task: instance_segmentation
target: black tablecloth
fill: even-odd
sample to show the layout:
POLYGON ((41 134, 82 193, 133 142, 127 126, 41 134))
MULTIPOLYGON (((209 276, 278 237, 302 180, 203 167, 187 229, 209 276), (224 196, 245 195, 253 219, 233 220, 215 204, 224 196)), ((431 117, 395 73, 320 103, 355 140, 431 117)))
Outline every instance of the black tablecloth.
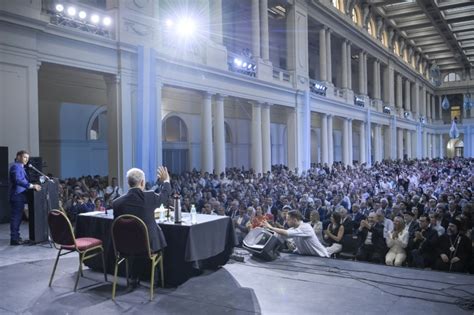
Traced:
MULTIPOLYGON (((167 286, 176 286, 181 284, 191 277, 200 273, 203 268, 216 268, 227 263, 236 243, 232 222, 229 217, 208 215, 197 215, 197 224, 190 224, 188 214, 183 214, 183 223, 177 224, 157 221, 162 230, 168 246, 164 249, 164 278, 167 286)), ((77 216, 76 229, 76 237, 94 237, 102 240, 106 254, 107 273, 113 273, 115 259, 110 231, 113 220, 113 212, 109 210, 107 215, 103 214, 85 214, 77 216)), ((93 269, 102 270, 102 263, 99 256, 86 261, 86 265, 93 269)), ((123 270, 119 273, 123 274, 123 270)))

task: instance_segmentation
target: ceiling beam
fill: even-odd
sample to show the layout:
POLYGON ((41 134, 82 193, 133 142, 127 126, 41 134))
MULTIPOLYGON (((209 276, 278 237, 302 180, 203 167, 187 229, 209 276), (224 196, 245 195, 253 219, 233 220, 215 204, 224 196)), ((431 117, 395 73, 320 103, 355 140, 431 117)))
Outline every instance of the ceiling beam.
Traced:
POLYGON ((408 31, 406 30, 411 30, 423 27, 432 25, 432 23, 431 21, 426 19, 427 20, 420 20, 410 21, 402 23, 397 23, 396 26, 402 30, 408 31))
POLYGON ((448 60, 436 61, 436 64, 440 66, 444 65, 448 65, 457 64, 459 63, 453 59, 446 59, 448 60))
POLYGON ((458 8, 473 4, 472 0, 453 0, 449 1, 445 1, 440 3, 438 3, 438 7, 442 10, 444 10, 458 8))
POLYGON ((470 42, 472 43, 462 44, 461 43, 461 47, 464 49, 469 48, 474 48, 474 43, 470 42))
POLYGON ((469 32, 473 31, 473 25, 471 24, 465 24, 460 26, 454 25, 452 25, 452 30, 454 33, 469 32))
POLYGON ((441 71, 448 70, 460 69, 464 68, 462 66, 458 64, 459 65, 455 65, 441 66, 439 67, 441 71))
POLYGON ((454 58, 452 53, 451 52, 449 53, 432 53, 430 54, 430 58, 435 59, 447 59, 454 58))
POLYGON ((427 46, 443 44, 444 42, 442 38, 439 35, 435 37, 423 38, 423 40, 420 39, 419 41, 415 41, 415 44, 420 47, 427 46))
POLYGON ((436 30, 432 28, 430 31, 414 31, 408 34, 407 32, 407 37, 408 39, 412 39, 425 38, 429 36, 439 35, 439 34, 436 30))
POLYGON ((428 54, 436 52, 446 52, 451 50, 450 47, 448 47, 444 45, 440 46, 434 46, 430 48, 424 48, 423 47, 422 52, 428 54))
POLYGON ((397 18, 410 16, 421 13, 420 9, 415 3, 415 5, 409 7, 405 7, 402 9, 400 9, 386 10, 385 18, 397 18))
POLYGON ((374 6, 383 6, 391 4, 402 3, 406 3, 406 0, 368 0, 367 3, 374 6))
MULTIPOLYGON (((473 21, 474 19, 474 13, 472 10, 468 10, 470 11, 457 13, 445 14, 445 20, 449 23, 458 23, 462 22, 473 21)), ((471 25, 471 30, 474 26, 472 25, 471 25)))
POLYGON ((420 7, 426 13, 427 17, 431 20, 433 24, 437 29, 442 38, 443 38, 450 49, 452 54, 456 56, 460 55, 460 64, 466 68, 471 68, 471 63, 468 61, 463 49, 460 47, 459 43, 452 32, 449 24, 444 17, 444 15, 439 8, 436 0, 415 0, 420 7))
POLYGON ((467 32, 463 33, 460 35, 456 35, 456 39, 459 41, 474 39, 474 31, 472 32, 467 32))

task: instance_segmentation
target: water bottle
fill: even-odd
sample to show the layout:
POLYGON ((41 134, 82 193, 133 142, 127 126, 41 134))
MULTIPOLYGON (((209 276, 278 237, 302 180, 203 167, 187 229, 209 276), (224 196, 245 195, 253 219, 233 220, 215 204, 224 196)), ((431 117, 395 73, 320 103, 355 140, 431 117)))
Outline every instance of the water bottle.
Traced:
POLYGON ((163 206, 163 205, 162 203, 159 209, 160 209, 160 221, 165 221, 166 217, 165 216, 165 210, 163 206))
POLYGON ((174 201, 174 222, 176 223, 180 223, 181 221, 181 211, 180 196, 177 192, 173 197, 174 201))
POLYGON ((196 209, 194 205, 192 205, 191 208, 190 212, 191 220, 191 224, 196 224, 197 222, 197 216, 196 209))

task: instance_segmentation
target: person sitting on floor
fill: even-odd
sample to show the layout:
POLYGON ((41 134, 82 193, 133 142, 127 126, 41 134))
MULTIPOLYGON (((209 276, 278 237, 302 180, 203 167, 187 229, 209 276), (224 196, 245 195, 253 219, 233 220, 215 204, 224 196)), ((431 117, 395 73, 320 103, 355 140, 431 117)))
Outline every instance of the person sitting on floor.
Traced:
POLYGON ((470 239, 458 231, 462 225, 460 220, 454 219, 448 225, 447 233, 441 236, 438 243, 438 256, 436 260, 434 268, 438 270, 459 272, 463 272, 465 271, 471 257, 472 248, 470 239))
POLYGON ((345 227, 341 223, 341 215, 337 212, 333 212, 330 219, 331 223, 325 231, 324 236, 324 242, 330 246, 325 249, 327 249, 329 256, 331 256, 342 251, 342 246, 341 241, 344 234, 345 227))
POLYGON ((310 223, 319 241, 323 244, 324 244, 323 239, 323 234, 322 236, 323 229, 323 225, 321 221, 320 220, 320 216, 318 211, 316 210, 312 210, 310 216, 310 223))
POLYGON ((356 259, 362 261, 367 261, 372 262, 381 263, 385 255, 386 248, 385 241, 383 235, 384 227, 381 223, 376 220, 376 216, 375 212, 371 212, 368 216, 368 220, 362 220, 359 228, 357 233, 360 242, 358 250, 357 249, 356 259))
POLYGON ((263 226, 276 233, 280 236, 280 240, 282 241, 287 238, 292 238, 296 246, 295 252, 304 255, 310 255, 322 257, 330 257, 325 247, 320 242, 316 236, 310 224, 303 222, 303 218, 301 214, 298 210, 293 210, 288 212, 287 223, 290 228, 286 230, 286 229, 277 228, 272 226, 267 222, 264 222, 263 226))
POLYGON ((386 265, 402 266, 402 265, 406 259, 406 252, 405 248, 407 247, 409 238, 409 232, 405 228, 405 224, 404 220, 400 217, 395 217, 393 223, 394 221, 394 230, 388 234, 386 241, 389 250, 385 257, 385 261, 386 265))
POLYGON ((429 226, 429 220, 427 214, 422 214, 419 219, 419 230, 415 232, 413 239, 410 239, 408 247, 411 251, 411 256, 412 260, 411 264, 413 267, 422 268, 431 267, 435 260, 436 252, 436 247, 438 239, 438 235, 436 231, 429 226))

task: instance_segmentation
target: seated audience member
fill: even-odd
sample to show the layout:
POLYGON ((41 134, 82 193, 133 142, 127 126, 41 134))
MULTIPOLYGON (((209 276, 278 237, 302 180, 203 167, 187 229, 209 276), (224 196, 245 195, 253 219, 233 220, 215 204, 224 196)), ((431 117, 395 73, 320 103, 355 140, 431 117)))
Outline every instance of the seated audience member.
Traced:
POLYGON ((95 206, 94 211, 105 211, 106 209, 103 205, 102 199, 101 198, 97 198, 98 199, 95 199, 94 206, 94 208, 95 206))
POLYGON ((383 235, 384 227, 381 223, 377 221, 375 212, 371 212, 368 217, 368 220, 362 220, 360 226, 358 230, 358 238, 360 243, 356 255, 356 259, 362 261, 366 261, 378 263, 382 262, 385 255, 386 248, 385 241, 383 235))
MULTIPOLYGON (((226 211, 226 215, 232 218, 240 213, 239 201, 237 200, 233 200, 230 204, 230 205, 226 211)), ((245 210, 245 207, 244 208, 245 210)))
POLYGON ((351 216, 353 224, 353 230, 359 229, 360 223, 365 217, 361 211, 360 210, 360 205, 357 204, 353 204, 352 207, 352 212, 351 216))
POLYGON ((438 234, 438 236, 443 236, 441 235, 445 234, 445 229, 440 223, 438 220, 439 216, 437 213, 433 212, 429 214, 430 223, 430 227, 435 230, 438 234))
MULTIPOLYGON (((263 213, 262 208, 259 206, 257 206, 256 209, 256 213, 254 217, 247 223, 250 230, 254 229, 263 225, 264 222, 267 222, 267 218, 263 213)), ((248 208, 252 208, 252 209, 254 208, 250 207, 248 208)))
POLYGON ((353 226, 354 226, 353 222, 351 218, 348 214, 348 212, 346 208, 342 207, 336 212, 339 212, 341 219, 341 223, 344 227, 344 235, 352 235, 353 233, 353 226))
POLYGON ((422 214, 419 219, 419 229, 415 233, 413 239, 410 239, 408 247, 411 251, 411 257, 412 261, 411 264, 413 267, 422 268, 431 267, 434 262, 436 254, 436 247, 438 239, 438 235, 436 231, 429 227, 429 220, 426 214, 422 214))
POLYGON ((328 227, 324 232, 324 242, 330 246, 325 249, 327 249, 329 256, 341 252, 342 248, 341 240, 344 235, 344 225, 341 224, 341 215, 337 212, 333 212, 331 216, 331 222, 328 227))
POLYGON ((203 208, 202 209, 202 214, 215 215, 215 214, 212 210, 211 204, 209 203, 205 203, 203 208))
POLYGON ((459 231, 463 223, 459 220, 454 218, 448 226, 447 233, 441 236, 438 243, 437 250, 438 256, 435 263, 434 268, 438 270, 458 272, 463 272, 467 269, 472 252, 472 247, 471 240, 459 231))
POLYGON ((112 201, 121 196, 123 193, 122 189, 118 186, 118 180, 116 177, 112 177, 111 185, 106 187, 105 193, 104 196, 107 207, 111 208, 112 202, 112 201))
POLYGON ((247 225, 250 221, 250 217, 247 214, 246 208, 243 205, 239 207, 239 212, 232 218, 233 222, 234 228, 236 235, 237 240, 239 245, 241 245, 243 240, 248 233, 249 229, 247 225))
POLYGON ((384 227, 384 231, 383 235, 385 239, 388 237, 388 233, 393 231, 394 226, 393 225, 393 221, 390 219, 384 216, 384 212, 380 209, 376 211, 376 218, 380 224, 381 223, 384 227))
POLYGON ((291 209, 291 207, 287 206, 283 206, 282 210, 279 210, 279 215, 277 219, 276 221, 275 219, 275 226, 279 228, 288 228, 287 221, 287 215, 288 213, 291 209))
POLYGON ((419 226, 417 221, 415 218, 415 214, 411 211, 406 211, 403 216, 405 221, 405 229, 408 231, 409 239, 411 239, 414 237, 415 231, 419 229, 419 226))
POLYGON ((283 240, 287 238, 292 238, 296 246, 295 252, 304 255, 310 255, 322 257, 329 257, 327 250, 320 242, 316 236, 313 229, 309 223, 305 223, 301 214, 298 210, 293 210, 288 212, 287 222, 290 229, 284 229, 273 227, 268 222, 264 222, 264 226, 280 235, 280 240, 283 240))
POLYGON ((385 261, 387 265, 400 266, 403 264, 406 259, 406 248, 408 244, 409 239, 409 235, 408 230, 405 229, 405 224, 404 220, 400 217, 394 217, 394 230, 388 234, 386 241, 389 250, 385 257, 385 261))
POLYGON ((315 233, 319 241, 323 244, 324 244, 323 239, 323 233, 322 235, 323 230, 323 226, 321 221, 320 220, 320 216, 317 210, 313 210, 310 215, 310 225, 312 226, 315 233))

